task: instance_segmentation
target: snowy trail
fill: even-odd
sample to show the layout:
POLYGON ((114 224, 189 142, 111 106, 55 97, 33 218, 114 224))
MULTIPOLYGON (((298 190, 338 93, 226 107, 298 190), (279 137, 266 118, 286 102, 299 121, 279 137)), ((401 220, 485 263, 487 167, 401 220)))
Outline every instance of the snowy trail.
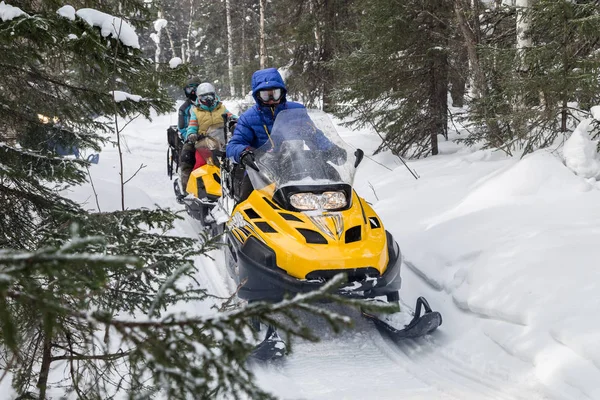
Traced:
MULTIPOLYGON (((397 398, 410 399, 439 399, 474 400, 483 399, 526 400, 548 398, 541 395, 539 389, 529 387, 522 373, 514 372, 516 365, 526 366, 526 364, 509 356, 504 364, 488 360, 489 348, 479 355, 471 347, 459 348, 451 345, 451 339, 444 325, 434 336, 395 344, 386 336, 382 336, 370 322, 363 319, 355 312, 350 311, 355 323, 354 327, 336 336, 320 323, 312 321, 309 326, 324 336, 320 343, 297 342, 283 367, 260 369, 256 371, 263 385, 284 398, 329 399, 397 398)), ((477 342, 486 341, 489 347, 494 347, 502 353, 501 348, 485 337, 482 331, 475 331, 470 334, 470 340, 477 342)), ((462 316, 462 322, 468 319, 477 317, 462 316)), ((452 312, 446 318, 453 318, 452 312)), ((459 309, 453 314, 461 314, 459 309)))
MULTIPOLYGON (((409 163, 423 178, 417 182, 395 157, 387 153, 371 156, 381 140, 369 130, 356 132, 340 127, 340 135, 353 146, 362 148, 367 154, 358 171, 355 183, 357 192, 371 203, 399 244, 407 262, 402 268, 403 286, 400 298, 411 307, 418 296, 425 296, 433 308, 443 315, 443 324, 433 336, 405 342, 398 346, 379 334, 373 325, 351 310, 356 325, 336 335, 322 322, 311 320, 306 323, 323 337, 319 343, 296 341, 292 352, 283 365, 256 369, 257 378, 263 388, 284 399, 372 399, 513 400, 559 400, 600 399, 600 353, 592 322, 587 332, 576 331, 586 320, 579 314, 565 324, 541 313, 547 303, 539 302, 540 286, 555 283, 543 281, 530 289, 537 290, 537 297, 527 297, 529 292, 518 291, 521 271, 483 282, 491 286, 470 286, 498 271, 511 271, 511 266, 532 265, 546 253, 560 261, 575 258, 574 253, 560 254, 566 236, 584 235, 588 247, 598 242, 598 197, 589 198, 572 209, 583 207, 587 218, 568 225, 567 217, 539 227, 539 220, 527 221, 537 206, 510 210, 511 214, 475 214, 463 206, 466 194, 475 193, 483 206, 488 197, 500 202, 514 196, 515 187, 488 188, 486 184, 503 175, 516 162, 494 152, 465 150, 449 142, 441 144, 440 150, 448 155, 409 163), (518 254, 520 242, 509 241, 514 237, 521 239, 540 238, 546 241, 523 244, 518 254), (520 230, 512 231, 504 227, 507 216, 515 219, 520 230), (556 226, 563 227, 565 237, 545 238, 556 226), (540 306, 520 311, 521 298, 540 306), (483 224, 495 224, 494 235, 482 228, 483 224), (504 246, 510 250, 496 254, 491 251, 504 246), (538 252, 528 256, 531 246, 539 246, 538 252), (482 237, 480 244, 472 238, 482 237)), ((174 199, 171 182, 166 175, 166 128, 177 120, 175 114, 156 118, 153 122, 137 120, 128 127, 124 136, 129 149, 126 155, 126 175, 132 175, 142 163, 147 166, 127 185, 126 200, 130 206, 183 208, 174 199)), ((216 250, 210 256, 196 259, 197 280, 214 295, 228 298, 236 289, 223 264, 222 254, 216 250)), ((108 146, 91 172, 97 186, 108 193, 118 193, 118 156, 114 147, 108 146)), ((582 266, 581 281, 588 282, 561 311, 582 304, 592 313, 600 308, 584 294, 595 291, 595 269, 582 266)), ((197 222, 187 217, 176 223, 174 234, 197 238, 200 230, 197 222)), ((87 202, 89 208, 96 208, 90 187, 74 190, 71 197, 87 202)), ((184 310, 196 314, 213 313, 212 302, 185 305, 184 310)), ((99 196, 102 211, 120 208, 118 196, 99 196)), ((557 191, 579 190, 577 184, 559 182, 557 191)), ((554 177, 562 173, 540 165, 554 177)), ((535 170, 518 172, 520 176, 535 170)), ((560 277, 560 269, 552 272, 560 277)), ((554 289, 561 290, 562 281, 554 289)))

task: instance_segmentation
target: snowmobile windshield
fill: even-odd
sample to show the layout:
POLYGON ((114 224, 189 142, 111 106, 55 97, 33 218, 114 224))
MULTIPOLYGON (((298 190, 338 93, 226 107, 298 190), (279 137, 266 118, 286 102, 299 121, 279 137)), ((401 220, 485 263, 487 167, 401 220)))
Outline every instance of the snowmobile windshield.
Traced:
POLYGON ((219 145, 206 146, 213 150, 221 150, 225 148, 226 138, 224 131, 223 125, 213 125, 207 129, 205 136, 214 140, 209 140, 209 142, 214 143, 215 140, 218 144, 219 145))
POLYGON ((283 110, 278 114, 268 141, 254 152, 258 171, 247 168, 254 189, 272 193, 282 190, 286 192, 308 192, 329 193, 328 189, 334 191, 343 188, 346 194, 351 190, 355 173, 355 158, 354 151, 340 137, 327 114, 319 110, 297 109, 283 110))

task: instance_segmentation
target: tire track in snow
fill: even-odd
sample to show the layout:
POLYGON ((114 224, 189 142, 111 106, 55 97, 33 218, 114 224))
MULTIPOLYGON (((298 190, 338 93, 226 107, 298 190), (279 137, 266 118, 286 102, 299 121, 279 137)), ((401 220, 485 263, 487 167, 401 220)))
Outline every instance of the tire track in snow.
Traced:
POLYGON ((514 393, 515 382, 518 377, 511 377, 509 372, 490 363, 476 364, 469 361, 469 356, 456 352, 449 352, 433 338, 410 339, 398 344, 386 337, 380 336, 372 339, 373 345, 399 365, 409 366, 408 370, 427 384, 457 399, 476 399, 529 400, 537 398, 529 393, 524 394, 514 393))

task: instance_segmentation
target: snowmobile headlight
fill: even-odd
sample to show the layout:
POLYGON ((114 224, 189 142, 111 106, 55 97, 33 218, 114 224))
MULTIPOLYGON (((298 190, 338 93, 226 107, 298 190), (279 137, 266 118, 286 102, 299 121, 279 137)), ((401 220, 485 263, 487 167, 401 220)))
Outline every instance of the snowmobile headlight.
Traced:
POLYGON ((290 196, 290 202, 293 207, 299 210, 314 210, 321 209, 332 210, 342 208, 347 205, 347 201, 345 193, 342 191, 329 191, 321 194, 307 193, 297 193, 290 196))

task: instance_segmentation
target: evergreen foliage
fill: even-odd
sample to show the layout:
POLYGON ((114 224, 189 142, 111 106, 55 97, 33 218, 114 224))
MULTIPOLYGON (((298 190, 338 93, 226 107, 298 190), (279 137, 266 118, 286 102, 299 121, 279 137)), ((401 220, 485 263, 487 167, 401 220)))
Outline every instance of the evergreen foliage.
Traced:
POLYGON ((423 1, 390 2, 378 0, 370 0, 359 4, 361 19, 358 30, 355 34, 349 33, 348 39, 355 49, 348 58, 339 58, 336 67, 342 77, 337 92, 338 100, 341 104, 339 111, 340 116, 349 116, 361 125, 370 124, 384 139, 381 148, 388 148, 396 154, 411 156, 423 156, 429 154, 437 154, 437 136, 447 134, 448 49, 452 14, 447 2, 423 1))
MULTIPOLYGON (((253 346, 248 340, 251 318, 258 318, 279 326, 282 333, 317 340, 292 313, 299 308, 324 318, 337 327, 348 323, 347 319, 306 303, 332 297, 325 292, 339 282, 334 281, 325 290, 274 305, 254 304, 246 309, 233 308, 233 299, 213 299, 226 312, 202 317, 177 313, 177 303, 206 300, 209 295, 194 280, 193 258, 214 248, 218 240, 202 237, 200 241, 169 235, 177 216, 165 209, 124 209, 120 211, 91 213, 64 196, 65 187, 85 183, 87 161, 61 155, 60 149, 99 150, 103 140, 119 141, 118 118, 137 115, 150 116, 151 107, 160 112, 173 111, 173 104, 157 83, 181 79, 185 69, 155 71, 155 65, 138 50, 124 45, 119 39, 102 36, 101 30, 76 17, 75 21, 56 14, 59 3, 33 1, 18 3, 27 14, 0 22, 0 74, 4 77, 0 87, 0 202, 4 205, 0 221, 0 367, 21 397, 41 399, 66 395, 88 399, 105 399, 123 395, 137 399, 165 396, 169 398, 199 398, 230 397, 271 398, 257 387, 245 361, 253 346), (142 100, 116 102, 112 94, 115 89, 142 96, 142 100), (282 327, 278 315, 292 322, 282 327)), ((105 12, 125 10, 120 16, 134 16, 141 25, 145 16, 152 17, 143 1, 107 2, 105 12)))
POLYGON ((593 22, 598 20, 598 8, 596 2, 556 0, 537 0, 528 9, 520 10, 512 6, 497 7, 471 17, 480 19, 478 51, 482 72, 485 76, 485 88, 472 101, 466 118, 474 123, 466 143, 482 142, 486 147, 499 148, 511 155, 516 149, 525 154, 539 148, 550 146, 559 134, 574 128, 580 115, 598 100, 599 83, 597 71, 600 66, 597 53, 600 36, 593 22), (516 46, 517 13, 521 13, 528 23, 528 29, 524 33, 531 41, 531 45, 519 50, 516 46))

